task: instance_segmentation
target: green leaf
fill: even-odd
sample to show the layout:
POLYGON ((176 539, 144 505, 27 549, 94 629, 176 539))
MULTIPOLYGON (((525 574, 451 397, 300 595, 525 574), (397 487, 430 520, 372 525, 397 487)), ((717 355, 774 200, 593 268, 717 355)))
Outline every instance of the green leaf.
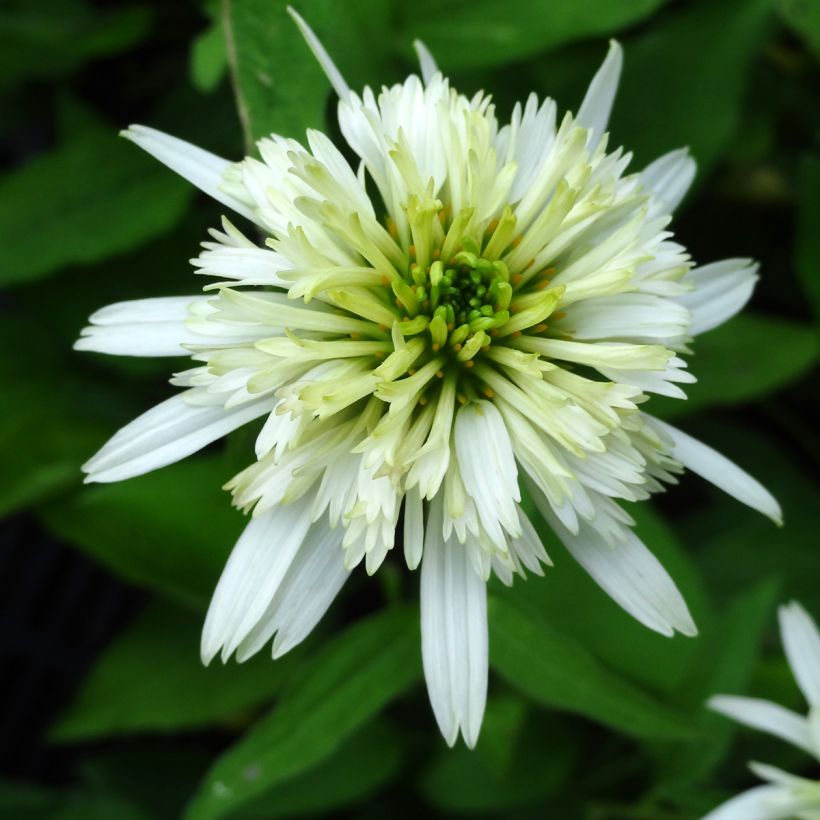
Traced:
POLYGON ((120 483, 92 486, 63 501, 50 504, 42 510, 42 520, 58 536, 96 558, 117 574, 132 582, 157 591, 189 607, 205 609, 226 559, 244 524, 244 517, 231 507, 228 495, 220 488, 230 476, 221 457, 206 456, 186 460, 158 471, 120 483))
POLYGON ((421 678, 417 608, 399 608, 373 616, 354 625, 326 646, 304 669, 304 675, 281 700, 275 709, 218 759, 204 781, 185 814, 186 820, 212 820, 236 811, 272 788, 296 777, 332 754, 350 736, 388 703, 421 678))
POLYGON ((6 0, 0 11, 0 48, 4 56, 4 69, 0 77, 0 86, 9 86, 22 80, 54 77, 74 71, 87 61, 122 52, 141 41, 149 30, 153 15, 151 9, 144 5, 123 5, 107 8, 93 7, 82 0, 38 0, 34 3, 23 0, 6 0))
POLYGON ((0 782, 0 816, 15 820, 113 820, 149 820, 148 815, 144 814, 138 807, 118 796, 103 792, 89 789, 79 789, 63 792, 9 780, 0 782))
POLYGON ((274 664, 264 651, 247 663, 222 665, 216 662, 206 669, 198 658, 202 617, 165 603, 157 602, 148 606, 125 632, 119 636, 96 663, 70 706, 50 732, 51 738, 59 743, 142 732, 180 730, 204 725, 219 719, 231 719, 271 699, 293 667, 290 657, 274 664))
POLYGON ((421 783, 422 792, 427 800, 444 814, 455 813, 472 816, 479 812, 509 812, 542 801, 565 781, 577 761, 581 749, 580 736, 576 725, 556 715, 534 714, 521 699, 489 697, 478 745, 473 752, 461 744, 438 752, 424 774, 421 783), (497 746, 499 742, 505 752, 499 758, 497 746))
POLYGON ((665 779, 677 789, 685 788, 687 784, 704 780, 725 756, 736 724, 706 709, 705 701, 714 694, 740 694, 744 692, 758 658, 763 636, 769 624, 781 587, 780 582, 768 580, 760 583, 737 598, 721 618, 717 629, 712 632, 698 657, 699 662, 691 677, 682 688, 682 695, 695 708, 700 707, 704 711, 703 726, 709 737, 708 742, 682 746, 673 752, 666 764, 665 779))
POLYGON ((779 0, 777 7, 781 17, 805 42, 818 58, 820 58, 820 5, 810 0, 779 0))
POLYGON ((635 153, 638 163, 645 164, 661 154, 678 147, 689 146, 698 164, 701 179, 725 149, 738 126, 742 99, 748 76, 748 68, 758 48, 771 7, 771 0, 727 0, 717 3, 705 1, 676 6, 658 23, 626 41, 623 79, 613 111, 610 129, 617 144, 622 144, 635 153))
POLYGON ((7 515, 81 485, 80 466, 104 440, 110 409, 122 404, 87 378, 72 371, 68 347, 62 345, 53 325, 41 314, 26 318, 21 310, 15 314, 4 314, 0 327, 0 347, 15 354, 0 359, 0 378, 3 384, 3 400, 0 404, 0 515, 7 515))
POLYGON ((131 736, 125 741, 89 744, 73 750, 72 759, 77 761, 72 777, 96 792, 114 794, 136 806, 151 820, 178 820, 192 792, 214 757, 225 744, 220 731, 210 733, 194 732, 174 736, 156 735, 131 736))
POLYGON ((812 155, 802 158, 798 174, 799 196, 797 218, 796 267, 806 293, 811 301, 815 315, 820 321, 820 233, 817 228, 820 223, 820 158, 812 155))
POLYGON ((154 160, 111 132, 88 131, 84 136, 39 157, 27 165, 0 178, 0 232, 4 237, 4 250, 0 264, 0 286, 39 279, 70 264, 88 264, 128 251, 147 240, 170 230, 182 216, 194 190, 154 160))
POLYGON ((413 38, 419 38, 428 46, 439 63, 446 70, 494 66, 533 55, 561 45, 597 35, 611 35, 646 18, 667 0, 637 0, 627 3, 614 3, 607 0, 576 0, 566 3, 557 3, 552 0, 533 0, 517 3, 499 3, 494 0, 451 0, 444 12, 437 0, 418 0, 412 4, 400 4, 398 8, 403 15, 403 39, 409 45, 413 38), (442 24, 442 15, 446 12, 446 24, 442 24))
POLYGON ((242 820, 272 820, 322 812, 352 806, 383 787, 396 775, 402 762, 402 734, 385 720, 376 719, 342 744, 334 754, 308 771, 266 792, 258 799, 230 816, 242 820))
POLYGON ((654 397, 650 403, 650 411, 665 418, 674 418, 707 408, 736 404, 749 401, 781 389, 801 376, 818 360, 818 339, 812 329, 802 324, 773 317, 748 313, 739 315, 726 324, 697 338, 693 344, 694 355, 690 360, 690 371, 699 379, 695 384, 686 385, 687 401, 654 397))
POLYGON ((217 20, 211 24, 208 28, 195 38, 191 46, 190 69, 192 83, 199 90, 207 93, 216 89, 224 77, 227 69, 227 59, 224 34, 222 28, 221 21, 217 20))
POLYGON ((35 380, 25 381, 5 382, 3 402, 0 406, 0 517, 30 506, 74 487, 79 487, 81 480, 80 466, 103 441, 101 426, 80 413, 74 400, 61 385, 57 387, 35 380))
POLYGON ((115 817, 119 820, 150 820, 149 815, 145 814, 138 806, 116 795, 112 795, 90 791, 80 791, 60 800, 59 808, 52 814, 48 814, 48 820, 110 820, 115 817))
POLYGON ((58 804, 58 797, 54 792, 40 785, 17 781, 4 780, 0 782, 0 816, 20 820, 40 820, 52 816, 58 804))
POLYGON ((783 507, 784 527, 778 528, 761 516, 750 511, 718 490, 711 491, 696 477, 683 477, 683 483, 700 483, 708 493, 703 502, 678 524, 692 546, 698 549, 697 559, 711 585, 724 597, 731 597, 764 579, 782 577, 785 583, 785 595, 797 597, 810 611, 820 611, 820 592, 816 580, 820 575, 820 551, 817 547, 817 511, 820 507, 820 494, 813 465, 803 463, 799 456, 818 455, 817 431, 801 420, 784 401, 782 406, 774 405, 772 418, 795 436, 794 445, 781 434, 775 437, 774 420, 765 427, 745 427, 736 423, 719 423, 703 417, 686 429, 702 441, 719 445, 722 452, 764 483, 783 507))
POLYGON ((662 740, 680 740, 694 737, 694 730, 690 717, 661 703, 600 663, 578 642, 562 633, 533 608, 522 601, 512 592, 491 597, 489 614, 490 632, 490 659, 492 667, 511 684, 543 705, 580 714, 607 725, 632 736, 662 740))
MULTIPOLYGON (((255 140, 273 133, 303 139, 306 128, 323 128, 330 86, 323 72, 293 21, 286 12, 287 0, 225 0, 223 20, 228 60, 234 80, 238 111, 249 149, 255 140)), ((387 59, 389 40, 385 35, 389 6, 380 0, 349 0, 343 4, 328 0, 305 0, 297 6, 299 11, 323 42, 351 87, 356 88, 365 82, 381 84, 388 81, 384 68, 387 59)))

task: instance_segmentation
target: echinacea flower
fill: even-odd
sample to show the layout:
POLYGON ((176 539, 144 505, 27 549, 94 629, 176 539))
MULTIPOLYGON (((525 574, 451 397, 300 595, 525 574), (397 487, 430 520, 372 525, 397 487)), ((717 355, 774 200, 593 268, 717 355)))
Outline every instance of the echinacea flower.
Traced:
POLYGON ((500 127, 488 96, 464 97, 451 88, 422 44, 417 44, 422 74, 377 93, 353 93, 311 30, 292 13, 339 97, 338 121, 354 163, 321 132, 307 131, 307 146, 275 135, 257 142, 260 157, 231 162, 145 126, 132 126, 123 134, 251 224, 242 230, 226 219, 192 265, 219 280, 202 295, 140 300, 108 306, 93 315, 76 348, 123 355, 190 356, 197 364, 170 380, 184 390, 122 428, 85 466, 89 482, 122 480, 182 459, 244 424, 264 417, 253 462, 228 483, 236 506, 253 514, 216 587, 202 635, 202 657, 244 660, 272 641, 274 659, 307 637, 359 562, 372 575, 395 545, 397 528, 408 568, 421 567, 422 658, 430 700, 445 741, 476 744, 485 704, 488 664, 486 581, 493 571, 504 583, 551 562, 521 504, 521 482, 560 541, 612 598, 645 625, 665 635, 697 631, 675 583, 631 529, 633 521, 616 500, 642 501, 687 467, 777 521, 780 508, 762 486, 718 453, 642 411, 650 393, 685 398, 680 385, 693 381, 682 358, 692 337, 727 320, 746 303, 756 281, 756 265, 736 258, 697 268, 666 228, 696 168, 684 149, 665 155, 639 173, 626 174, 631 155, 608 149, 606 127, 621 68, 621 48, 613 42, 576 115, 558 117, 555 102, 531 97, 500 127))
MULTIPOLYGON (((804 717, 778 704, 756 698, 721 695, 713 696, 708 703, 711 708, 747 726, 767 732, 792 744, 820 762, 820 634, 814 621, 798 603, 793 602, 779 609, 781 640, 794 677, 809 706, 808 716, 804 717)), ((820 816, 820 782, 789 774, 773 766, 751 761, 749 768, 767 784, 755 787, 729 800, 708 814, 703 820, 785 820, 795 817, 805 820, 817 820, 820 816)))

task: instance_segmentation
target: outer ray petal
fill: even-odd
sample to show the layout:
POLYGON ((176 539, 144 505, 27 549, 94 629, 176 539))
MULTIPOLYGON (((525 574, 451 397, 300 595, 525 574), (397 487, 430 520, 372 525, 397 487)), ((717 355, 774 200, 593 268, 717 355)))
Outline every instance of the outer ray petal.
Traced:
POLYGON ((683 598, 674 582, 656 558, 630 529, 623 531, 623 541, 610 544, 588 522, 580 520, 577 534, 570 531, 557 519, 543 495, 530 485, 535 504, 567 549, 601 587, 621 606, 644 625, 664 635, 671 636, 677 631, 689 636, 697 635, 697 630, 683 598))
POLYGON ((672 426, 644 413, 645 419, 671 442, 670 454, 682 464, 739 501, 771 518, 778 525, 782 524, 782 514, 780 506, 773 496, 755 479, 717 451, 672 426))
POLYGON ((615 40, 611 40, 607 56, 590 84, 577 114, 576 120, 578 124, 591 130, 588 143, 593 148, 597 146, 603 134, 606 130, 621 74, 623 59, 622 49, 615 40))
POLYGON ((811 707, 820 707, 820 634, 814 621, 798 602, 794 601, 778 610, 782 641, 790 666, 800 688, 811 707))
POLYGON ((187 391, 163 402, 139 416, 115 434, 82 468, 87 474, 86 482, 106 483, 121 480, 143 474, 175 462, 197 451, 242 425, 270 411, 276 399, 268 397, 249 402, 228 410, 220 404, 199 405, 188 403, 186 396, 197 391, 187 391))
POLYGON ((441 503, 438 499, 431 506, 421 572, 421 612, 422 658, 429 697, 438 725, 448 745, 453 746, 460 730, 468 747, 473 748, 477 742, 486 700, 488 665, 488 644, 486 598, 486 584, 471 565, 467 549, 453 538, 443 541, 441 537, 441 503))
POLYGON ((640 176, 642 185, 651 191, 656 199, 661 213, 670 213, 674 212, 689 189, 695 177, 696 171, 696 164, 689 154, 687 148, 681 148, 663 155, 651 163, 642 171, 640 176))
POLYGON ((806 801, 792 795, 789 789, 776 785, 761 785, 746 791, 726 802, 706 815, 702 820, 788 820, 796 815, 795 813, 807 808, 816 808, 817 803, 806 805, 806 801))
POLYGON ((133 142, 171 169, 219 202, 257 224, 262 224, 252 209, 245 203, 226 193, 222 189, 225 172, 233 163, 180 139, 146 126, 134 124, 120 134, 133 142))
POLYGON ((189 345, 225 345, 233 342, 246 340, 247 336, 207 336, 193 330, 187 324, 191 307, 205 308, 209 297, 197 296, 185 296, 134 300, 112 304, 92 314, 89 320, 91 324, 82 330, 81 336, 74 344, 75 350, 92 351, 113 355, 162 357, 190 355, 189 345))
POLYGON ((341 527, 331 529, 325 520, 312 526, 289 567, 266 612, 239 645, 236 652, 237 660, 241 662, 254 655, 274 636, 272 655, 274 659, 279 658, 306 638, 324 615, 350 574, 343 566, 344 554, 341 545, 345 530, 341 527))
POLYGON ((215 590, 204 625, 201 646, 202 661, 208 664, 221 648, 224 662, 257 625, 268 609, 306 536, 310 525, 310 499, 304 498, 291 504, 276 507, 252 519, 235 545, 215 590))
POLYGON ((433 78, 440 71, 430 51, 422 41, 417 39, 413 43, 419 62, 422 78, 425 84, 429 84, 433 78))
POLYGON ((758 264, 748 259, 729 259, 692 269, 689 273, 686 281, 696 286, 691 293, 676 298, 679 303, 690 310, 692 317, 690 333, 695 336, 717 327, 739 312, 746 304, 751 296, 758 278, 758 264))
POLYGON ((712 709, 746 726, 763 731, 785 740, 810 754, 815 755, 807 719, 777 704, 760 699, 736 696, 718 695, 710 698, 707 705, 712 709))
POLYGON ((292 6, 288 6, 287 11, 296 23, 305 40, 328 78, 335 91, 341 99, 347 98, 351 92, 341 73, 312 29, 292 6))

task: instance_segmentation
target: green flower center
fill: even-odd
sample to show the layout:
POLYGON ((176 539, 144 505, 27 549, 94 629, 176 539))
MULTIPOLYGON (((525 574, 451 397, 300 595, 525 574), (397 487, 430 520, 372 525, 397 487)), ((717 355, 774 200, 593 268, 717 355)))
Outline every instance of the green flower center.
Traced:
POLYGON ((504 326, 510 319, 509 309, 513 293, 509 272, 503 262, 482 258, 477 242, 465 236, 458 251, 446 262, 437 257, 430 265, 423 267, 413 260, 413 248, 410 253, 411 261, 402 278, 394 280, 392 288, 401 316, 402 330, 406 336, 429 332, 432 352, 448 351, 464 363, 470 361, 480 349, 490 344, 492 332, 504 326))

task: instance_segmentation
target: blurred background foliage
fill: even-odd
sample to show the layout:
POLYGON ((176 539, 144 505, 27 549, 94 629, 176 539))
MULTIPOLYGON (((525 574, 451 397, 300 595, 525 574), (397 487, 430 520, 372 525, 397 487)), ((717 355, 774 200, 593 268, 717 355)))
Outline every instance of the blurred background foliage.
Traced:
POLYGON ((675 146, 689 145, 699 164, 699 177, 674 227, 699 263, 739 255, 759 258, 763 276, 748 312, 697 341, 692 367, 699 379, 686 403, 652 399, 652 407, 725 452, 767 484, 784 506, 786 526, 781 530, 690 476, 655 504, 635 510, 640 532, 682 586, 701 630, 697 640, 657 637, 624 615, 545 533, 556 566, 546 577, 491 590, 491 698, 477 751, 445 749, 425 699, 418 646, 417 580, 394 559, 371 581, 358 572, 313 638, 284 659, 202 669, 197 639, 210 592, 243 521, 219 487, 247 459, 253 430, 176 466, 120 484, 82 488, 79 466, 117 427, 167 394, 168 363, 73 354, 70 345, 92 310, 116 300, 196 291, 188 262, 221 210, 116 134, 134 120, 160 128, 237 159, 254 138, 272 131, 301 138, 307 126, 338 133, 329 86, 278 0, 165 1, 7 0, 0 5, 0 153, 5 163, 0 182, 0 514, 0 604, 2 817, 82 819, 466 816, 659 820, 693 818, 751 782, 743 761, 754 757, 811 776, 799 754, 777 741, 736 729, 701 706, 715 692, 752 693, 802 709, 775 634, 775 605, 794 596, 820 617, 820 542, 817 535, 820 400, 816 388, 820 292, 820 4, 811 0, 414 0, 302 0, 296 5, 321 36, 352 86, 398 82, 414 69, 411 40, 422 37, 461 91, 491 90, 502 117, 532 90, 575 110, 611 36, 626 47, 625 71, 611 126, 612 141, 634 150, 636 168, 675 146))

